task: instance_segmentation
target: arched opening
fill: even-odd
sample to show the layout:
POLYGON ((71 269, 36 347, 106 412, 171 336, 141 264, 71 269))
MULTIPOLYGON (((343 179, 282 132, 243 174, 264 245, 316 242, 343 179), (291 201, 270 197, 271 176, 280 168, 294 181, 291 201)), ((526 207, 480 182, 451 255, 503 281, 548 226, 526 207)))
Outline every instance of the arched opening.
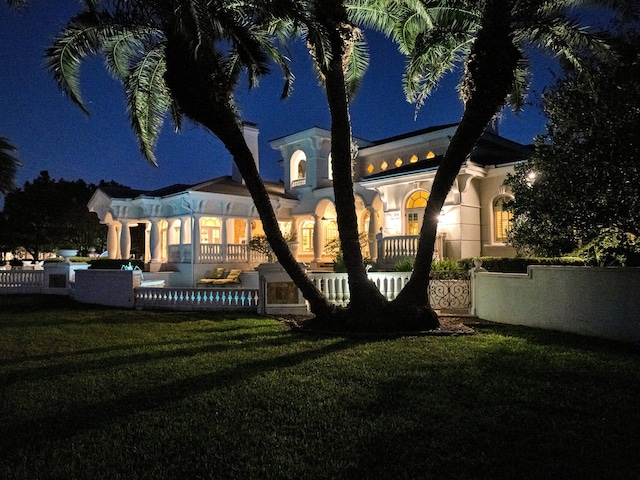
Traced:
POLYGON ((409 196, 405 204, 405 230, 407 235, 418 235, 422 226, 424 211, 429 197, 429 193, 423 190, 417 190, 409 196))
POLYGON ((306 154, 302 150, 298 150, 291 156, 290 163, 290 179, 291 187, 300 186, 306 184, 307 169, 307 161, 306 154))
POLYGON ((221 244, 221 220, 216 217, 203 217, 200 221, 200 244, 221 244))

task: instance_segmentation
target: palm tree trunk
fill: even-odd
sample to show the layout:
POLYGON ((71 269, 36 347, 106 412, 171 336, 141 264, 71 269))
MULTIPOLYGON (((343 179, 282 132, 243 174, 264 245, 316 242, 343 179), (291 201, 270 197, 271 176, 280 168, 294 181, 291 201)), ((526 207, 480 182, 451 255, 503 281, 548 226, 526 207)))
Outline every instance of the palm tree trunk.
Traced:
POLYGON ((340 242, 347 271, 351 297, 350 304, 350 321, 360 324, 373 322, 388 302, 373 282, 368 279, 364 264, 359 240, 358 223, 354 200, 352 139, 348 100, 343 67, 344 40, 336 29, 331 32, 333 56, 325 73, 326 93, 331 116, 331 146, 333 165, 333 185, 340 242))
POLYGON ((513 83, 515 70, 519 57, 519 53, 513 42, 510 25, 511 21, 512 0, 488 0, 483 13, 482 29, 479 31, 468 61, 464 88, 467 95, 467 99, 462 119, 451 141, 436 175, 424 215, 414 269, 410 280, 394 301, 393 304, 409 304, 424 308, 429 307, 428 298, 428 291, 431 263, 433 256, 439 215, 448 194, 464 162, 488 124, 503 105, 513 83))
POLYGON ((253 157, 246 143, 241 129, 236 122, 230 123, 233 119, 229 118, 226 122, 222 120, 214 132, 232 155, 250 193, 262 222, 266 237, 275 255, 282 266, 302 293, 304 297, 309 303, 312 312, 318 317, 331 317, 335 311, 335 307, 329 303, 327 299, 314 285, 294 257, 281 231, 267 191, 260 176, 253 157))
POLYGON ((166 49, 167 67, 166 81, 182 113, 192 120, 204 126, 220 139, 232 156, 243 178, 261 219, 269 243, 280 263, 309 303, 312 312, 318 317, 332 317, 337 310, 315 286, 292 255, 279 227, 268 193, 260 176, 252 154, 246 143, 237 111, 233 102, 233 85, 225 84, 225 78, 220 78, 220 73, 215 70, 214 64, 207 64, 207 56, 204 52, 196 59, 191 55, 188 43, 176 36, 169 38, 166 49))

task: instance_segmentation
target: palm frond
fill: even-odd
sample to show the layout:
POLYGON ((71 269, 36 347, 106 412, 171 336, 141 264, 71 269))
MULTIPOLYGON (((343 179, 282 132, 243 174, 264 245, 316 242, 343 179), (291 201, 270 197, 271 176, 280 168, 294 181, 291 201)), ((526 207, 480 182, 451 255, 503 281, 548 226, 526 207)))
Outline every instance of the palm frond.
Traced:
POLYGON ((526 99, 526 94, 530 85, 530 63, 527 57, 522 57, 518 62, 518 64, 514 72, 514 80, 512 89, 507 98, 507 101, 515 112, 520 112, 524 107, 526 99))
POLYGON ((164 75, 166 71, 166 66, 163 45, 147 51, 140 61, 127 78, 125 82, 125 89, 131 123, 140 144, 141 152, 152 164, 157 165, 154 150, 160 130, 167 112, 172 105, 170 94, 164 80, 164 75))
POLYGON ((0 194, 6 194, 15 189, 15 179, 18 169, 23 166, 20 161, 16 158, 14 154, 17 150, 6 138, 0 136, 0 194))
POLYGON ((102 46, 102 32, 104 28, 100 23, 97 17, 91 13, 85 12, 75 16, 55 40, 53 45, 46 50, 45 56, 47 68, 63 92, 88 115, 88 111, 81 97, 79 81, 80 67, 84 60, 88 57, 99 53, 102 46))
POLYGON ((353 97, 361 84, 362 80, 369 65, 369 52, 366 41, 359 29, 357 29, 356 37, 351 40, 351 44, 349 54, 345 62, 344 70, 347 93, 349 97, 353 97))

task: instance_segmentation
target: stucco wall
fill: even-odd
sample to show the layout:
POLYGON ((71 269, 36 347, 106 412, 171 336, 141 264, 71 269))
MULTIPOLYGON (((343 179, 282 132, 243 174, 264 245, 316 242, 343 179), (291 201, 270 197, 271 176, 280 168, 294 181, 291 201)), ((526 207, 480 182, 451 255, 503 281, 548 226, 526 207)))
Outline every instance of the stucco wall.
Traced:
POLYGON ((640 343, 640 268, 607 268, 544 266, 530 266, 527 274, 511 274, 480 272, 472 274, 472 313, 483 319, 503 323, 530 326, 635 343, 640 343))
POLYGON ((134 304, 134 287, 136 284, 135 274, 139 285, 139 272, 135 272, 130 270, 81 270, 76 272, 75 279, 75 285, 73 291, 73 297, 77 302, 85 303, 119 307, 133 308, 134 304))

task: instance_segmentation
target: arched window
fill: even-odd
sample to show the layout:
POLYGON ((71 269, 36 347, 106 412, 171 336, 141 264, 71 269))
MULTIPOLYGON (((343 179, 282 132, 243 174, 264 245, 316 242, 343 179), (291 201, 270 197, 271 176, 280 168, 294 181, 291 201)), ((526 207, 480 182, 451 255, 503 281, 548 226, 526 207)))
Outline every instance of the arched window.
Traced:
POLYGON ((291 187, 300 186, 306 184, 307 164, 307 159, 305 154, 302 150, 298 150, 291 156, 290 163, 290 171, 291 187))
POLYGON ((309 253, 313 252, 313 243, 314 225, 314 221, 308 220, 302 223, 301 230, 301 246, 302 252, 309 253))
POLYGON ((511 197, 504 195, 496 198, 493 203, 494 233, 494 243, 505 243, 507 240, 507 234, 512 224, 513 214, 505 209, 505 203, 511 200, 511 197))
POLYGON ((221 244, 221 219, 214 217, 205 217, 201 219, 200 232, 200 244, 221 244))
POLYGON ((405 207, 406 209, 406 235, 418 235, 420 231, 422 224, 424 209, 426 206, 429 195, 429 193, 423 190, 417 190, 407 200, 405 207))

